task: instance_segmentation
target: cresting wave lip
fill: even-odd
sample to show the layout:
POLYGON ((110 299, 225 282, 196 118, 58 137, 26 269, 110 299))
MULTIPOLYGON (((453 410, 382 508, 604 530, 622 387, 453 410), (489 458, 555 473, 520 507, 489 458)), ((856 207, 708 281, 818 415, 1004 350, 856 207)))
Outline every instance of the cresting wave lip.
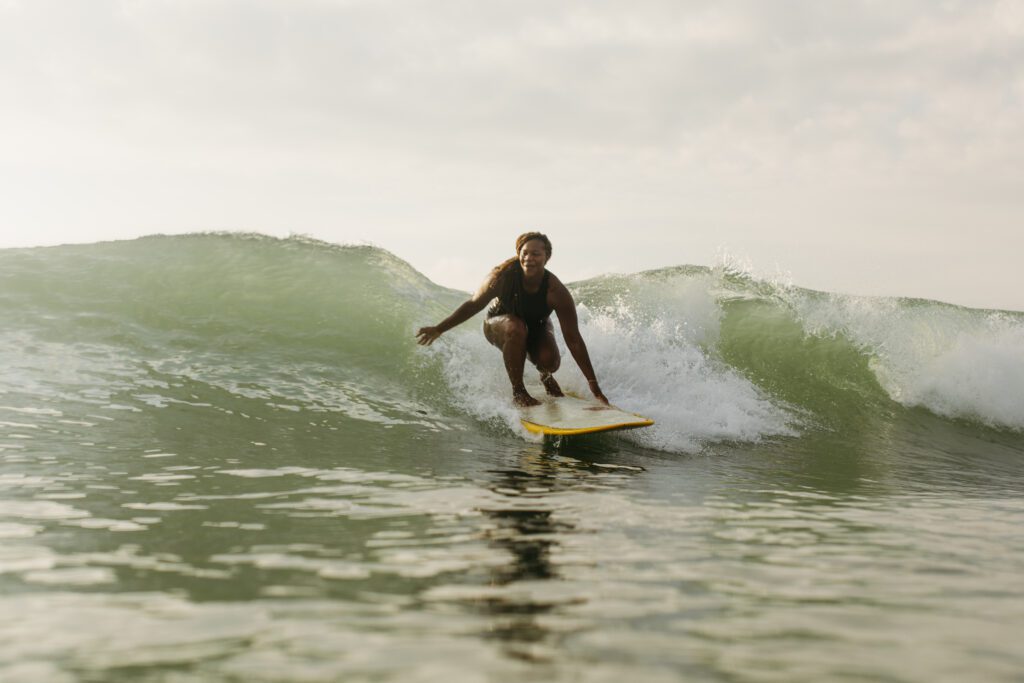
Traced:
MULTIPOLYGON (((147 368, 302 409, 340 410, 359 420, 388 424, 436 424, 438 415, 463 415, 516 428, 500 358, 486 345, 474 320, 446 336, 432 352, 416 347, 411 331, 446 315, 466 294, 436 285, 398 257, 376 247, 334 245, 310 239, 215 233, 169 236, 72 246, 0 250, 0 304, 5 342, 17 346, 26 387, 41 381, 45 363, 31 361, 33 353, 78 360, 78 370, 52 374, 48 381, 84 384, 128 366, 147 368)), ((931 301, 846 296, 773 284, 723 269, 681 266, 628 275, 605 276, 569 285, 579 305, 581 325, 605 389, 619 406, 652 416, 657 427, 623 437, 663 451, 695 451, 714 443, 795 437, 811 428, 841 429, 864 419, 889 420, 894 411, 923 408, 935 415, 1019 432, 1024 426, 1024 314, 969 309, 931 301)), ((568 387, 585 394, 585 384, 568 356, 559 372, 568 387)), ((122 383, 153 381, 134 371, 123 374, 122 383)))

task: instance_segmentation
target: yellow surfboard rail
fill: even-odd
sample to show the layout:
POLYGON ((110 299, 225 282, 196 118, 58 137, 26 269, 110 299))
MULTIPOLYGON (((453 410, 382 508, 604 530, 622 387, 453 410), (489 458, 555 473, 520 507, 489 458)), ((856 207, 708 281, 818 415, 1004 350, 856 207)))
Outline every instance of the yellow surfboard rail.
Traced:
POLYGON ((544 435, 575 435, 590 434, 608 431, 632 429, 654 425, 654 421, 650 419, 642 417, 638 415, 639 420, 635 422, 629 422, 606 425, 596 427, 574 428, 560 428, 537 424, 521 418, 521 422, 525 429, 532 433, 544 435))
POLYGON ((567 392, 566 396, 558 397, 544 396, 539 405, 520 409, 520 419, 524 428, 531 433, 556 436, 577 435, 645 427, 653 425, 654 421, 641 415, 625 411, 610 405, 603 404, 567 392))

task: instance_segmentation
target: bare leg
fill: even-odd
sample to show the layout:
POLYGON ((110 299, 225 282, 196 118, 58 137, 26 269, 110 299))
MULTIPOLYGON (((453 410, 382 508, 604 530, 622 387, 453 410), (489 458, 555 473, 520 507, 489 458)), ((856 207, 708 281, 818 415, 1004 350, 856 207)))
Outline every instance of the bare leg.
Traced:
POLYGON ((549 319, 543 334, 533 348, 529 349, 529 358, 540 371, 540 379, 547 393, 551 396, 560 397, 564 395, 553 375, 560 366, 560 353, 554 337, 551 321, 549 319))
POLYGON ((555 397, 563 397, 564 395, 553 375, 549 373, 541 373, 541 381, 548 395, 555 397))
POLYGON ((513 390, 513 401, 515 405, 523 407, 539 405, 539 401, 530 396, 523 381, 523 376, 527 352, 527 327, 520 318, 510 315, 502 315, 487 319, 484 323, 484 335, 490 343, 502 350, 505 365, 513 390))

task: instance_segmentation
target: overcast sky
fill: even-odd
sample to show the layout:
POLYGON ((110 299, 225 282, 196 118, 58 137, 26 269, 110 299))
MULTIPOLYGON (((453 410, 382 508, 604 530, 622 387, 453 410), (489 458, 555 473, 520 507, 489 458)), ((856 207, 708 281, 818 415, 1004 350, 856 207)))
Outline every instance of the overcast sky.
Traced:
POLYGON ((565 280, 686 263, 714 265, 724 252, 761 273, 789 277, 795 284, 850 293, 922 296, 978 306, 1024 309, 1024 1, 868 1, 488 0, 0 0, 0 246, 27 246, 207 230, 250 230, 280 236, 298 232, 335 242, 371 242, 391 250, 441 284, 471 290, 494 263, 512 253, 514 237, 528 228, 548 232, 556 246, 551 268, 565 280))

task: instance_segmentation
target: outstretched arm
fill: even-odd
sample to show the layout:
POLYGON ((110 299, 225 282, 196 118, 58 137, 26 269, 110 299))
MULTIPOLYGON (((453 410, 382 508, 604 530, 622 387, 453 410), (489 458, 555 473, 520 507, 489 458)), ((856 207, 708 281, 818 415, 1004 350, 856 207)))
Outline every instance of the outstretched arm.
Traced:
POLYGON ((488 278, 476 293, 468 300, 463 303, 449 316, 437 325, 420 328, 417 333, 417 342, 422 345, 430 345, 445 332, 468 320, 485 308, 490 301, 496 296, 496 286, 492 278, 488 278))
POLYGON ((559 281, 554 288, 554 306, 567 347, 588 382, 589 387, 595 398, 607 405, 609 401, 604 395, 597 381, 595 372, 592 366, 587 347, 579 331, 577 314, 572 296, 559 281))

